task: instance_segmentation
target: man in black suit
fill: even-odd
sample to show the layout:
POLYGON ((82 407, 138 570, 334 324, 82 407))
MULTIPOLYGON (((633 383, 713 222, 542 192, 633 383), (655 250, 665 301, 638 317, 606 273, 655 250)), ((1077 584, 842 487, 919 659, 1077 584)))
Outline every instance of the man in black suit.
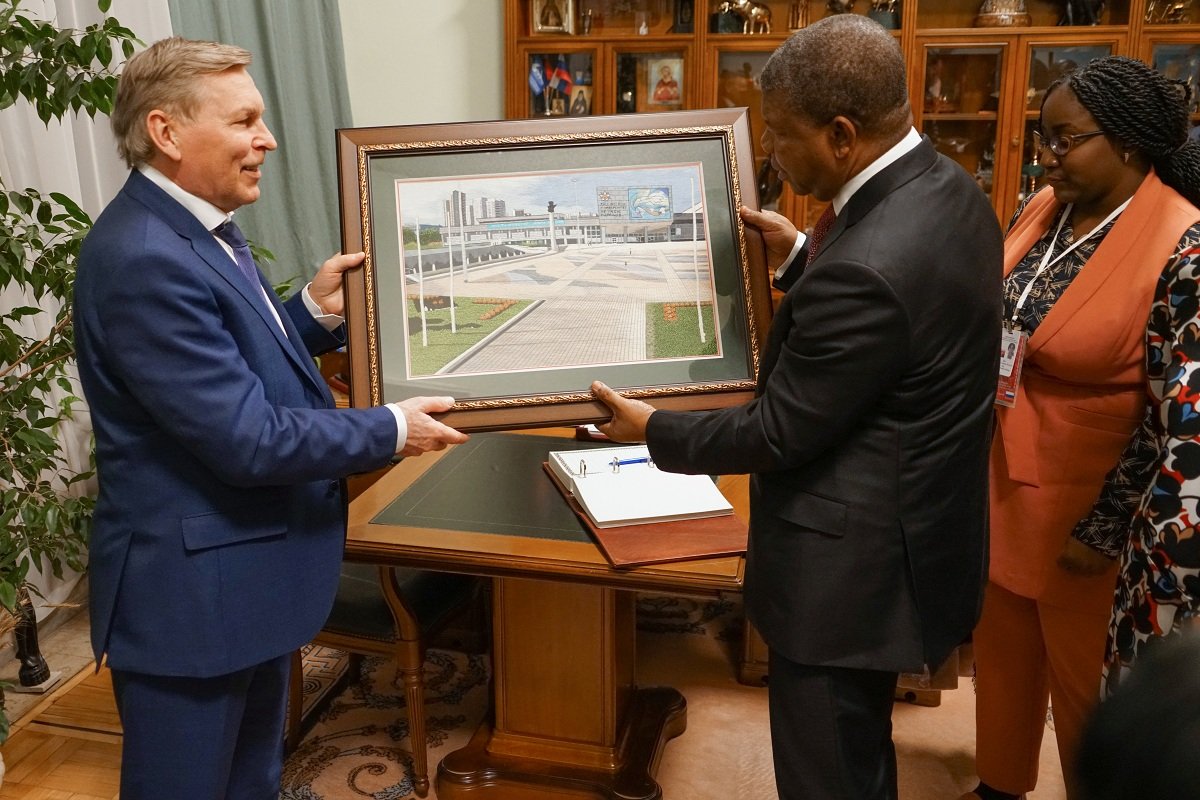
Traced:
POLYGON ((890 716, 897 673, 937 667, 970 632, 978 615, 986 558, 987 448, 999 353, 1002 239, 995 215, 973 179, 913 130, 901 50, 884 28, 860 15, 838 15, 798 31, 775 52, 762 72, 765 147, 775 168, 797 193, 830 202, 837 218, 819 225, 804 249, 792 224, 781 216, 742 209, 743 220, 761 229, 784 296, 774 320, 753 402, 712 412, 667 412, 621 397, 599 382, 592 389, 615 413, 603 430, 618 441, 646 440, 658 468, 689 473, 751 473, 751 543, 747 557, 747 613, 770 647, 770 711, 777 786, 783 798, 893 799, 897 794, 890 716))

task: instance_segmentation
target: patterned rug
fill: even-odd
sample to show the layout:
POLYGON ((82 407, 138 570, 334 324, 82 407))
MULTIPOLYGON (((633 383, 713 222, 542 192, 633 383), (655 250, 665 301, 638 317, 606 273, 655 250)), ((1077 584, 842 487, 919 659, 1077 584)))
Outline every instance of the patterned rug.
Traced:
MULTIPOLYGON (((413 796, 411 745, 405 699, 393 662, 383 658, 363 658, 360 676, 349 676, 348 684, 340 680, 347 668, 347 655, 316 646, 305 654, 305 709, 321 701, 318 694, 346 685, 329 703, 285 765, 281 800, 340 800, 344 798, 369 798, 373 800, 404 800, 413 796)), ((489 666, 488 657, 430 648, 425 662, 427 747, 431 782, 442 757, 466 744, 487 711, 489 666)), ((730 600, 703 600, 645 595, 638 598, 638 628, 644 632, 705 640, 720 650, 732 650, 740 640, 741 621, 740 604, 730 600)))

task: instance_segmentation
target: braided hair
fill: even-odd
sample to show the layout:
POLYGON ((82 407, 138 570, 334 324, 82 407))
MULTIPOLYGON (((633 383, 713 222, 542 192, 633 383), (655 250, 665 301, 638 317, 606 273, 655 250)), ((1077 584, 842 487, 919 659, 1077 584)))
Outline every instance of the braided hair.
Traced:
POLYGON ((1104 131, 1119 139, 1126 147, 1137 149, 1146 156, 1162 181, 1180 193, 1194 205, 1200 206, 1200 143, 1189 139, 1188 101, 1192 91, 1182 82, 1170 80, 1137 59, 1119 56, 1110 56, 1092 60, 1087 65, 1056 80, 1046 91, 1045 97, 1061 85, 1067 85, 1104 131))

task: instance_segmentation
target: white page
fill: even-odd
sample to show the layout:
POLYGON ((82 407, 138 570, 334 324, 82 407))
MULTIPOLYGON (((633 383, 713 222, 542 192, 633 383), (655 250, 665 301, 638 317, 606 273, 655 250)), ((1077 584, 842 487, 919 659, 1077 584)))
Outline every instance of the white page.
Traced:
POLYGON ((732 507, 708 476, 665 472, 644 464, 622 466, 619 473, 606 472, 592 473, 575 481, 575 495, 598 527, 698 518, 732 513, 732 507))

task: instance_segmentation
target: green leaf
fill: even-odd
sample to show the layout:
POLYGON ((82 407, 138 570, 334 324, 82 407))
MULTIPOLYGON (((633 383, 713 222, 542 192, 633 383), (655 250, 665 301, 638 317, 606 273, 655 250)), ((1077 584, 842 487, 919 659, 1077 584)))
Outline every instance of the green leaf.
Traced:
POLYGON ((112 60, 112 49, 110 41, 106 37, 100 39, 97 44, 96 53, 98 59, 103 66, 108 67, 112 60))
POLYGON ((63 207, 72 218, 90 224, 92 219, 67 195, 57 192, 50 192, 49 197, 63 207))
POLYGON ((107 14, 111 5, 111 0, 98 0, 98 7, 101 12, 107 14))
POLYGON ((0 580, 0 606, 11 612, 15 612, 16 608, 17 587, 11 582, 4 580, 0 580))

